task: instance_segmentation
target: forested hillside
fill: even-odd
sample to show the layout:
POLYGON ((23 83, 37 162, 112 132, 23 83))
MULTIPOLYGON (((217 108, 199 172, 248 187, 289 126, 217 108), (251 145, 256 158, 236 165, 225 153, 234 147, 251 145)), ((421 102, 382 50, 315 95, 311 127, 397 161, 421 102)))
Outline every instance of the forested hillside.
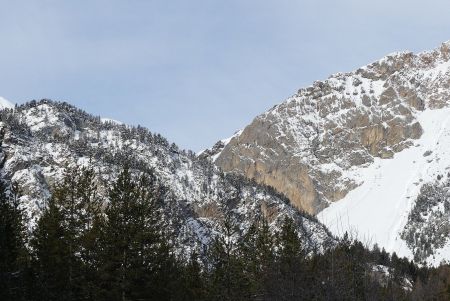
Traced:
POLYGON ((256 184, 252 181, 236 175, 222 173, 210 160, 198 158, 193 152, 179 149, 177 145, 141 126, 133 127, 91 115, 69 104, 47 100, 29 102, 12 109, 0 110, 0 126, 3 131, 3 148, 2 155, 6 158, 2 177, 21 187, 21 194, 18 201, 26 213, 30 228, 34 227, 52 193, 52 186, 61 181, 66 167, 84 166, 93 169, 95 173, 96 193, 100 195, 105 206, 109 199, 108 189, 116 179, 124 164, 128 164, 130 172, 135 176, 152 171, 159 181, 165 188, 166 195, 162 208, 163 218, 176 235, 178 253, 189 254, 192 248, 204 248, 220 229, 220 223, 225 212, 229 212, 239 223, 240 232, 245 231, 250 225, 250 221, 258 217, 267 216, 272 231, 279 229, 286 215, 293 219, 308 248, 325 248, 334 243, 334 239, 327 229, 313 217, 292 207, 286 198, 269 187, 256 184))
POLYGON ((377 247, 368 246, 347 235, 338 240, 314 217, 292 207, 284 196, 267 187, 233 174, 223 174, 207 157, 201 158, 182 150, 159 135, 140 127, 130 127, 93 116, 65 103, 44 100, 1 111, 0 232, 0 300, 411 300, 448 300, 450 291, 448 266, 432 269, 418 266, 412 262, 377 247))
POLYGON ((177 255, 174 232, 169 231, 160 209, 164 205, 165 191, 151 172, 134 177, 126 165, 108 191, 109 201, 105 207, 101 198, 96 192, 93 169, 81 168, 67 170, 61 182, 55 185, 53 192, 33 230, 27 232, 25 215, 18 202, 21 187, 8 185, 2 179, 0 189, 0 299, 5 300, 450 300, 450 267, 444 266, 438 269, 420 268, 412 262, 387 253, 377 247, 369 250, 361 243, 346 236, 333 247, 323 252, 305 248, 294 221, 286 216, 279 231, 272 233, 266 219, 252 219, 250 228, 241 234, 237 220, 231 215, 226 215, 221 223, 221 231, 206 247, 205 256, 200 257, 197 250, 192 250, 188 258, 177 255))

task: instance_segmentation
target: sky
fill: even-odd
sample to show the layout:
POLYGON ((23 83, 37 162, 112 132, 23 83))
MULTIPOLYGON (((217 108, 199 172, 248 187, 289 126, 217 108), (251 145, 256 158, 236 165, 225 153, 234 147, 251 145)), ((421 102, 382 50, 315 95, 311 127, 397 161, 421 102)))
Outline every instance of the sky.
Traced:
POLYGON ((378 59, 391 52, 407 50, 417 52, 438 47, 441 43, 450 39, 450 1, 446 0, 231 0, 224 1, 206 0, 0 0, 0 96, 16 103, 45 98, 69 102, 93 114, 115 119, 129 124, 146 126, 153 132, 160 133, 183 148, 199 151, 232 134, 250 123, 253 118, 292 95, 300 88, 327 77, 333 73, 350 71, 378 59))

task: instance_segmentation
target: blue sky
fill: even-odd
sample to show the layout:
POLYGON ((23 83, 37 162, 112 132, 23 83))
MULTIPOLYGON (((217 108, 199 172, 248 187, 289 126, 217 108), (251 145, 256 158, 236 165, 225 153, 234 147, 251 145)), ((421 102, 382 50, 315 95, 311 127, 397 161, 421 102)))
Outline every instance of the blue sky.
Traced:
POLYGON ((182 147, 198 151, 231 134, 246 125, 257 115, 288 97, 301 87, 340 71, 350 71, 394 51, 403 50, 420 51, 434 48, 450 38, 450 1, 382 0, 296 0, 229 0, 225 1, 205 0, 68 0, 64 1, 36 0, 0 0, 0 95, 14 102, 21 103, 33 99, 48 98, 67 101, 95 114, 120 120, 135 125, 140 124, 162 134, 182 147))

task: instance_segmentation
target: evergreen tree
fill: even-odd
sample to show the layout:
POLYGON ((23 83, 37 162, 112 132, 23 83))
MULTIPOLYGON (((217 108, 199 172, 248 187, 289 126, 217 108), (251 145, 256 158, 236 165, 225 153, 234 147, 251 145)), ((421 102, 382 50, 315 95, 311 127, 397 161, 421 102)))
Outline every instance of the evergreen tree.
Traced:
POLYGON ((28 259, 27 251, 25 245, 27 236, 25 224, 25 217, 23 211, 19 208, 18 195, 17 196, 18 188, 9 187, 3 178, 3 168, 7 157, 1 152, 4 133, 3 130, 0 134, 0 152, 2 156, 0 163, 0 256, 0 300, 20 300, 24 298, 25 294, 25 290, 24 283, 28 259))
POLYGON ((244 277, 243 272, 244 263, 238 254, 235 242, 239 235, 239 231, 236 222, 232 216, 231 210, 227 209, 222 224, 221 233, 214 238, 208 250, 208 258, 209 270, 207 275, 209 283, 209 298, 212 300, 246 300, 248 288, 248 283, 244 277))
POLYGON ((75 216, 78 222, 74 224, 77 234, 74 239, 78 246, 75 249, 82 262, 79 283, 81 288, 82 298, 86 300, 95 300, 97 289, 97 281, 98 259, 97 246, 100 236, 101 226, 103 219, 101 211, 102 202, 97 193, 96 177, 93 169, 87 168, 75 169, 76 174, 75 181, 75 198, 77 206, 77 210, 75 216))
POLYGON ((202 268, 199 262, 199 255, 194 251, 191 255, 190 259, 184 268, 182 280, 182 285, 181 289, 177 290, 178 294, 175 296, 175 300, 187 300, 185 301, 195 300, 199 301, 206 300, 206 289, 204 276, 202 272, 202 268))
POLYGON ((0 179, 0 300, 19 300, 24 297, 25 290, 24 283, 24 279, 27 267, 28 255, 25 245, 26 239, 26 231, 23 212, 20 208, 16 196, 11 190, 7 191, 4 181, 0 179))
POLYGON ((64 216, 54 198, 50 198, 48 205, 38 222, 31 242, 33 254, 33 265, 36 272, 39 290, 36 293, 37 299, 46 300, 62 300, 71 295, 71 289, 69 277, 70 269, 67 263, 71 260, 70 248, 66 239, 68 235, 64 226, 64 216))
POLYGON ((93 253, 95 249, 95 243, 99 234, 96 222, 99 218, 100 202, 96 195, 95 177, 92 169, 76 167, 66 169, 62 180, 54 189, 48 205, 37 225, 32 243, 35 263, 40 281, 41 291, 46 298, 57 298, 61 295, 53 295, 58 289, 69 300, 79 300, 84 299, 93 300, 94 296, 95 276, 95 267, 93 253))
POLYGON ((244 276, 249 285, 248 298, 250 300, 269 300, 268 286, 274 274, 274 239, 269 227, 267 220, 263 219, 255 221, 244 235, 239 247, 241 259, 244 264, 244 276))
POLYGON ((161 214, 159 210, 162 188, 157 184, 153 174, 142 176, 139 180, 135 180, 126 166, 112 187, 110 194, 110 202, 106 210, 106 216, 99 245, 101 251, 101 255, 99 264, 101 280, 101 298, 105 300, 169 300, 171 295, 172 277, 177 274, 176 269, 176 262, 170 246, 170 239, 164 233, 161 214))
POLYGON ((96 296, 98 260, 97 245, 100 235, 100 229, 103 218, 101 211, 102 202, 98 196, 97 191, 96 177, 93 169, 84 167, 82 168, 76 167, 72 172, 74 182, 68 180, 67 187, 73 189, 73 194, 69 194, 68 204, 74 203, 75 209, 75 213, 70 215, 76 219, 72 222, 71 227, 75 232, 73 236, 76 244, 74 250, 81 261, 81 268, 78 283, 81 288, 81 292, 83 300, 95 300, 96 296))
POLYGON ((279 282, 279 293, 281 297, 290 300, 295 300, 304 297, 304 289, 305 287, 302 282, 302 276, 304 276, 303 265, 303 261, 306 255, 302 247, 302 244, 294 222, 291 218, 286 217, 283 223, 280 233, 278 233, 278 252, 277 257, 279 268, 280 276, 278 280, 279 282))

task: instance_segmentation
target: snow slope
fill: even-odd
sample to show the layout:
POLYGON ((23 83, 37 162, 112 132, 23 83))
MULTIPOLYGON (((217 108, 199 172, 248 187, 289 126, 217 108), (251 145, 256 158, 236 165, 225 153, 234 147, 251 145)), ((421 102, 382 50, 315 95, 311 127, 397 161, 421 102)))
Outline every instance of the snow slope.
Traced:
MULTIPOLYGON (((429 110, 419 113, 417 117, 424 130, 422 137, 414 142, 414 146, 396 154, 393 159, 385 159, 375 158, 375 162, 365 167, 352 169, 353 177, 361 179, 362 185, 353 190, 343 199, 334 203, 319 213, 318 217, 333 233, 340 235, 347 232, 368 243, 375 243, 389 251, 412 258, 412 252, 406 245, 405 241, 399 237, 408 220, 408 215, 424 183, 432 183, 443 172, 447 173, 450 167, 450 108, 444 108, 436 110, 429 110)), ((442 260, 450 258, 450 242, 448 241, 442 249, 436 250, 434 258, 429 258, 428 262, 435 265, 439 264, 442 260)))
POLYGON ((152 133, 146 128, 129 126, 110 119, 104 119, 89 114, 71 105, 44 99, 20 105, 14 110, 0 110, 0 128, 4 133, 0 154, 0 158, 7 157, 0 177, 18 184, 21 189, 20 204, 27 215, 30 228, 34 226, 51 194, 52 188, 63 176, 65 167, 77 165, 84 166, 88 165, 95 170, 99 197, 108 203, 108 190, 126 161, 135 175, 152 170, 160 183, 166 187, 168 195, 165 199, 162 210, 164 219, 177 236, 176 243, 178 252, 188 255, 193 247, 203 252, 210 239, 223 233, 222 218, 224 214, 230 214, 238 223, 242 232, 248 229, 254 220, 266 215, 273 231, 278 231, 285 217, 291 217, 297 222, 299 231, 306 248, 323 250, 334 244, 335 240, 326 228, 313 217, 297 211, 289 204, 288 200, 268 187, 264 187, 240 177, 224 174, 209 161, 197 158, 192 151, 182 150, 159 134, 152 133))
POLYGON ((394 53, 352 72, 335 74, 324 80, 315 82, 310 86, 301 89, 288 99, 255 118, 241 133, 226 144, 220 152, 211 152, 211 159, 226 172, 237 172, 257 181, 273 187, 288 197, 295 206, 315 215, 333 202, 339 201, 350 191, 359 185, 360 179, 348 176, 350 168, 372 163, 375 158, 390 158, 395 154, 411 146, 411 139, 421 138, 422 128, 416 117, 416 113, 428 109, 437 109, 448 106, 450 95, 450 43, 445 43, 433 51, 416 54, 408 52, 394 53))
POLYGON ((336 234, 341 235, 347 231, 357 235, 363 242, 376 243, 381 247, 407 256, 421 263, 427 261, 437 264, 443 259, 450 260, 450 157, 446 149, 450 144, 449 131, 450 101, 450 41, 444 43, 434 50, 419 53, 403 52, 394 53, 351 72, 334 74, 328 78, 301 89, 291 97, 255 118, 243 131, 225 144, 221 141, 207 154, 225 172, 238 173, 274 188, 288 197, 294 206, 317 215, 336 234))
POLYGON ((6 108, 10 109, 14 108, 14 104, 8 100, 0 96, 0 109, 4 109, 6 108))

